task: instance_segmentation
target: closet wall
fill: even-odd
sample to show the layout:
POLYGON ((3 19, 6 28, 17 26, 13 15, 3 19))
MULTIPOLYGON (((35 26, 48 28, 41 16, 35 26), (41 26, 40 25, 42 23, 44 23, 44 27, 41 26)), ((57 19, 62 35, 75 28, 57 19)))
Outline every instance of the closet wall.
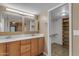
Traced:
POLYGON ((51 23, 51 29, 53 29, 49 32, 52 33, 50 35, 52 43, 55 43, 63 45, 62 44, 62 19, 60 18, 56 19, 53 20, 52 18, 51 23))
POLYGON ((63 45, 63 31, 62 27, 63 29, 62 25, 63 26, 62 22, 64 21, 62 21, 64 17, 69 17, 69 5, 67 4, 64 5, 59 7, 55 9, 50 12, 51 15, 50 20, 51 20, 49 26, 49 30, 50 38, 52 43, 56 43, 62 45, 63 45))

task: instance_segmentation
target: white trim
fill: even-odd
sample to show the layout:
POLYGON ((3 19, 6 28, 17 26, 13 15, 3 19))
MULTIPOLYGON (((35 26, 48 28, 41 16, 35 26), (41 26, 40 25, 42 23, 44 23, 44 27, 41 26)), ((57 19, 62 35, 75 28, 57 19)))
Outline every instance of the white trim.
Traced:
POLYGON ((53 10, 66 4, 68 3, 62 3, 64 4, 60 4, 56 6, 55 7, 48 10, 48 12, 49 12, 53 10))
POLYGON ((79 36, 79 30, 73 30, 73 35, 75 36, 79 36))
POLYGON ((51 56, 51 41, 49 35, 49 25, 50 21, 49 23, 50 17, 49 15, 51 14, 48 12, 48 34, 47 45, 48 55, 51 56))
POLYGON ((69 7, 69 55, 72 56, 72 4, 70 2, 69 7))

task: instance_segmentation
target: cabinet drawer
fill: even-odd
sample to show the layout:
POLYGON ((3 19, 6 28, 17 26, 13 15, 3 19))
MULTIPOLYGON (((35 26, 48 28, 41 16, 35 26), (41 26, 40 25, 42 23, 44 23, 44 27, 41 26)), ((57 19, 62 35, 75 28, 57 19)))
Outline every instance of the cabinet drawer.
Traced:
POLYGON ((23 45, 25 46, 21 46, 21 55, 24 56, 30 56, 30 45, 23 45))
POLYGON ((30 44, 30 40, 24 40, 22 41, 21 42, 21 55, 24 56, 30 56, 30 49, 31 51, 30 44))
POLYGON ((30 38, 29 40, 25 40, 21 41, 21 45, 31 44, 30 43, 30 38))
POLYGON ((21 56, 30 56, 30 51, 26 52, 21 53, 21 56))
POLYGON ((30 45, 23 45, 25 46, 21 46, 21 53, 27 52, 30 51, 30 45))

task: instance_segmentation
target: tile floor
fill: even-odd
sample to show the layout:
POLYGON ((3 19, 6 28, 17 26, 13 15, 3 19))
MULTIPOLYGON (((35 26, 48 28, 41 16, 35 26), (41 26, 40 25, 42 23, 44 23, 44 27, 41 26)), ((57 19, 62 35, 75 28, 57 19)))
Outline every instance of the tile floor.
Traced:
POLYGON ((54 43, 52 45, 52 56, 69 56, 69 49, 65 48, 61 45, 54 43))

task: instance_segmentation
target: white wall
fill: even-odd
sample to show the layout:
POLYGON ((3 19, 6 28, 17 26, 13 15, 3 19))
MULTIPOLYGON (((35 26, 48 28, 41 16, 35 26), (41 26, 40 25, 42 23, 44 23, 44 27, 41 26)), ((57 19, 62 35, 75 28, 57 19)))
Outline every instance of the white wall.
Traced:
POLYGON ((49 25, 50 23, 49 29, 49 33, 52 44, 53 42, 54 44, 55 40, 53 36, 53 35, 55 32, 55 22, 52 18, 50 22, 49 25))
POLYGON ((51 32, 51 37, 50 35, 52 43, 57 43, 62 45, 62 20, 63 19, 59 18, 55 20, 52 19, 51 23, 51 27, 50 27, 51 29, 50 34, 51 32), (53 37, 54 34, 58 34, 54 36, 53 37))
POLYGON ((48 29, 47 31, 48 25, 47 26, 48 16, 48 12, 46 11, 42 11, 44 12, 41 12, 38 18, 39 20, 39 25, 40 29, 39 32, 45 35, 45 50, 44 48, 46 55, 48 53, 47 50, 47 43, 48 35, 47 37, 48 31, 47 33, 48 29))
POLYGON ((55 40, 56 43, 61 44, 62 44, 62 19, 58 19, 55 24, 56 28, 54 30, 56 31, 54 32, 58 34, 55 40))

